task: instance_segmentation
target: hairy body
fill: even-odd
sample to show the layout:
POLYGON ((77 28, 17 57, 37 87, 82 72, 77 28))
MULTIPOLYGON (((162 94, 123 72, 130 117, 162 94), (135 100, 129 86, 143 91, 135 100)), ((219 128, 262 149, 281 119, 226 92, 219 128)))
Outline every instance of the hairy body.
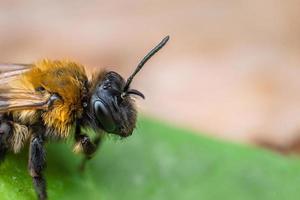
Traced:
MULTIPOLYGON (((70 134, 72 129, 75 125, 75 122, 83 117, 83 103, 87 103, 88 87, 89 82, 83 66, 77 64, 72 62, 64 61, 55 61, 43 60, 33 65, 26 70, 22 70, 22 74, 17 74, 16 76, 10 77, 10 81, 2 86, 2 94, 8 96, 5 104, 10 112, 5 112, 1 114, 9 121, 12 126, 12 133, 8 144, 10 149, 16 153, 20 151, 22 147, 32 136, 33 132, 32 127, 41 123, 47 128, 46 137, 52 137, 60 139, 67 138, 70 134), (48 99, 54 94, 58 97, 49 106, 48 99), (20 98, 20 94, 25 95, 20 98), (35 97, 30 96, 35 93, 35 97), (17 98, 12 97, 14 94, 17 98), (14 109, 18 106, 20 108, 14 109)), ((100 72, 95 76, 99 76, 100 72)))
POLYGON ((45 151, 43 146, 46 141, 53 138, 58 139, 66 139, 75 131, 75 140, 74 151, 77 153, 83 153, 87 156, 85 160, 89 159, 96 150, 100 142, 103 132, 101 129, 94 126, 97 131, 97 135, 94 141, 91 141, 87 135, 81 132, 81 128, 90 125, 87 121, 87 115, 90 110, 86 109, 91 95, 91 91, 95 89, 95 85, 103 80, 105 71, 100 71, 94 75, 93 79, 89 81, 85 72, 84 67, 73 62, 65 61, 59 61, 41 60, 35 64, 29 65, 15 65, 11 68, 3 69, 0 74, 0 155, 0 161, 4 159, 5 154, 9 151, 16 153, 20 152, 26 143, 30 143, 29 163, 28 167, 38 194, 39 199, 47 199, 45 180, 42 173, 45 166, 45 151))

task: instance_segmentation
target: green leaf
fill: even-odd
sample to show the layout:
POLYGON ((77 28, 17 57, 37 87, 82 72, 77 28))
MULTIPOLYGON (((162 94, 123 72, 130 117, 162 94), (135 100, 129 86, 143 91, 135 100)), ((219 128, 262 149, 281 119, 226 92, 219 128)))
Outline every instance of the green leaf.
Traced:
MULTIPOLYGON (((206 200, 218 200, 222 199, 241 200, 266 200, 299 199, 300 193, 300 161, 294 158, 277 155, 270 152, 245 146, 227 143, 203 137, 185 130, 177 129, 143 117, 139 122, 137 131, 130 138, 123 140, 115 140, 107 139, 93 160, 88 163, 86 171, 82 174, 77 171, 80 157, 72 153, 70 145, 62 144, 49 144, 47 148, 48 166, 46 172, 48 187, 49 199, 117 200, 153 200, 164 200, 168 199, 189 200, 201 199, 206 200)), ((27 173, 27 155, 25 151, 18 155, 9 155, 7 160, 0 167, 0 200, 27 200, 35 199, 35 193, 32 186, 31 179, 27 173)))

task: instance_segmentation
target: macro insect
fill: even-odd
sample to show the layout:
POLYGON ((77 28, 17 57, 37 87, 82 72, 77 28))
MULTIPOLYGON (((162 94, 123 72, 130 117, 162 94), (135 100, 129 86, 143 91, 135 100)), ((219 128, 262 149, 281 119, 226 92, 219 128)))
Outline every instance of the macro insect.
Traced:
POLYGON ((39 200, 47 200, 46 182, 43 172, 45 168, 46 161, 45 150, 44 146, 47 141, 53 139, 65 139, 73 135, 75 140, 74 151, 78 153, 83 153, 84 157, 82 164, 82 168, 87 160, 91 159, 98 148, 104 135, 107 134, 114 134, 122 137, 126 137, 130 136, 135 128, 137 117, 137 112, 133 96, 145 97, 142 93, 130 87, 133 80, 136 75, 142 68, 146 62, 168 42, 170 36, 167 36, 153 49, 144 57, 130 77, 126 80, 120 75, 113 71, 100 70, 89 79, 86 74, 85 69, 82 65, 68 61, 61 61, 41 60, 34 64, 4 64, 0 66, 0 161, 4 160, 6 153, 11 152, 17 153, 21 151, 25 144, 29 143, 29 150, 28 169, 39 200), (92 139, 84 132, 85 128, 91 128, 97 135, 92 139))

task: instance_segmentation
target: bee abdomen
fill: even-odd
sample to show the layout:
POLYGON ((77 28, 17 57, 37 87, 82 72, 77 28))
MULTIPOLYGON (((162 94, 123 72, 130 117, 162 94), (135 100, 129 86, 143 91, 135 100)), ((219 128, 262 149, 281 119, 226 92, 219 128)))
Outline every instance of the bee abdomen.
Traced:
POLYGON ((19 153, 25 144, 26 144, 30 137, 30 132, 27 126, 11 121, 2 116, 0 116, 1 117, 0 124, 0 144, 1 148, 4 148, 12 151, 15 153, 19 153))
POLYGON ((10 149, 15 153, 19 153, 24 146, 29 140, 31 135, 31 133, 28 128, 27 126, 16 123, 13 123, 12 126, 11 137, 9 142, 10 144, 10 149))

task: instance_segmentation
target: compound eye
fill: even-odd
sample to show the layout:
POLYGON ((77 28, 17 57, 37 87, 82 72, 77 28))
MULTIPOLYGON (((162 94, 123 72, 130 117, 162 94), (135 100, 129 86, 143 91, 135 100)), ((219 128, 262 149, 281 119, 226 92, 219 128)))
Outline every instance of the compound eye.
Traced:
POLYGON ((94 104, 94 109, 96 116, 100 123, 103 127, 106 132, 111 133, 116 130, 116 126, 109 109, 108 108, 105 104, 104 102, 100 101, 96 101, 94 104))

